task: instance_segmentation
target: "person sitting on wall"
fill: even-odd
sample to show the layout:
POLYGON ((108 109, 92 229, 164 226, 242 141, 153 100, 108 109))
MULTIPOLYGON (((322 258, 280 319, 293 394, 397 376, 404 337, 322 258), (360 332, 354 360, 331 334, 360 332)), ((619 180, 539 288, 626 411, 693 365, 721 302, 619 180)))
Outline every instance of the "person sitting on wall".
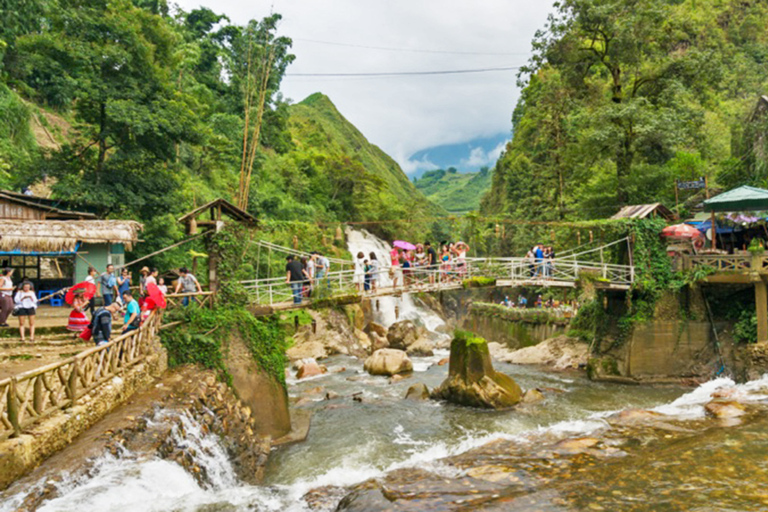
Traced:
POLYGON ((124 325, 122 331, 124 333, 138 329, 141 323, 140 308, 137 301, 133 297, 131 291, 125 291, 122 296, 124 302, 126 306, 126 310, 124 318, 124 325))

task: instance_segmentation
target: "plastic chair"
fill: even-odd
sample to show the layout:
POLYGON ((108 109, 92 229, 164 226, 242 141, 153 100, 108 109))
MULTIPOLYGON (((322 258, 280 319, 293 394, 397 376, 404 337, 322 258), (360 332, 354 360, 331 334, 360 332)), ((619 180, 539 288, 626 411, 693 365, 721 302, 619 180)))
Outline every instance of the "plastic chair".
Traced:
POLYGON ((64 305, 64 301, 62 295, 57 295, 51 298, 50 297, 49 302, 52 307, 61 307, 64 305))

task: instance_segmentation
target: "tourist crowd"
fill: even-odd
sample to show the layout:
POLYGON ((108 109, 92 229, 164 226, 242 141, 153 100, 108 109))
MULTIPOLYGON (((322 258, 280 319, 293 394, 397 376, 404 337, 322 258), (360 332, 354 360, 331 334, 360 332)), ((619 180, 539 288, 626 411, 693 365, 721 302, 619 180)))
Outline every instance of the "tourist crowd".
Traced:
MULTIPOLYGON (((471 248, 464 242, 442 242, 438 251, 428 242, 414 245, 404 241, 394 241, 388 255, 378 255, 373 250, 366 255, 362 250, 354 256, 353 282, 358 292, 374 292, 379 288, 386 276, 392 287, 432 284, 463 279, 467 273, 467 254, 471 248)), ((300 304, 304 298, 310 297, 325 284, 327 288, 331 285, 327 277, 330 271, 330 262, 321 252, 316 251, 304 256, 289 255, 286 259, 286 283, 291 286, 294 303, 300 304)))
MULTIPOLYGON (((117 275, 114 265, 109 264, 101 274, 93 267, 89 267, 88 275, 82 283, 59 291, 52 295, 67 293, 66 302, 73 307, 68 320, 67 329, 83 339, 93 339, 96 344, 108 343, 112 334, 112 321, 122 311, 124 321, 121 334, 138 328, 160 299, 152 294, 160 293, 163 297, 168 294, 168 287, 156 268, 143 267, 140 271, 137 291, 132 290, 132 272, 123 267, 117 275), (86 314, 90 312, 90 320, 86 314)), ((13 269, 7 268, 0 271, 0 327, 8 327, 8 316, 18 316, 21 342, 26 341, 26 330, 29 329, 30 341, 35 341, 35 320, 40 300, 51 297, 38 297, 30 280, 24 279, 15 287, 13 281, 13 269)), ((193 294, 202 292, 202 288, 196 277, 185 268, 180 268, 173 293, 193 294)), ((184 306, 188 306, 195 297, 187 294, 182 301, 184 306)))
POLYGON ((555 252, 553 247, 540 243, 533 246, 526 254, 526 258, 529 262, 529 273, 532 278, 549 278, 553 276, 555 267, 554 263, 555 257, 555 252))

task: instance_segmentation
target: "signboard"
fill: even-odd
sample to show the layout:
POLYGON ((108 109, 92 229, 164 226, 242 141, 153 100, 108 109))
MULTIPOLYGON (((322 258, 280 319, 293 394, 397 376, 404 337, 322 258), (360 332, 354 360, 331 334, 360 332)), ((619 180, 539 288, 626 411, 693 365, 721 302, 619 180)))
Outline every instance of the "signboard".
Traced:
POLYGON ((707 185, 706 182, 706 178, 702 177, 697 180, 691 181, 676 181, 676 185, 678 190, 701 189, 705 189, 707 185))

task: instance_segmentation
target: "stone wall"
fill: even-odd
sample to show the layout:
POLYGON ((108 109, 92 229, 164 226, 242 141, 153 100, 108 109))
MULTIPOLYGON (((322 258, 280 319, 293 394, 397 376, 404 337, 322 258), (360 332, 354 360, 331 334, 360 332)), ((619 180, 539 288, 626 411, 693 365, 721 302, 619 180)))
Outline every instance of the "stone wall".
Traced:
POLYGON ((463 317, 459 323, 459 327, 472 332, 490 341, 494 341, 505 345, 511 349, 516 349, 535 345, 543 341, 566 333, 567 326, 550 323, 537 323, 522 321, 511 321, 503 318, 493 317, 475 312, 471 312, 463 317))

